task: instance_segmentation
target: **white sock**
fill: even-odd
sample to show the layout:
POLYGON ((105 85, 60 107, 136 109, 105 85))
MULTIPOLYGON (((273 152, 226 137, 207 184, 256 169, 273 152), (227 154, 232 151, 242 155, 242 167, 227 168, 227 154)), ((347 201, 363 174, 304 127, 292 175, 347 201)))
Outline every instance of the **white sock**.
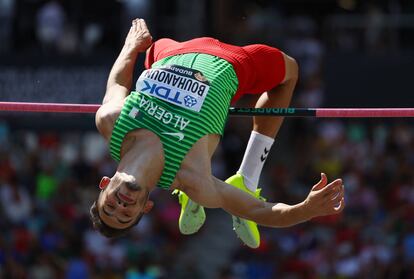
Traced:
POLYGON ((268 136, 259 133, 255 131, 252 131, 246 149, 241 165, 237 173, 241 174, 244 178, 244 182, 248 189, 254 192, 257 188, 262 169, 265 162, 270 151, 270 149, 274 141, 274 139, 268 136))

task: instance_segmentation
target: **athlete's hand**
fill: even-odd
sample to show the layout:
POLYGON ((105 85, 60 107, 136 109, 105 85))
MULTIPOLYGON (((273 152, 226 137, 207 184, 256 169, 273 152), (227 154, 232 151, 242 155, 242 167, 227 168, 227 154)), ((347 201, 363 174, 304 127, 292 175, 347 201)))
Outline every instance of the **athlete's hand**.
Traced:
POLYGON ((152 42, 152 37, 145 22, 145 20, 141 19, 133 19, 131 27, 125 41, 125 47, 129 48, 132 51, 143 52, 145 51, 151 46, 152 42))
POLYGON ((321 179, 318 183, 314 185, 304 203, 305 208, 311 218, 321 216, 336 214, 340 213, 344 208, 345 204, 344 197, 344 188, 343 183, 341 179, 337 179, 332 182, 328 184, 328 180, 326 175, 322 173, 321 175, 321 179))

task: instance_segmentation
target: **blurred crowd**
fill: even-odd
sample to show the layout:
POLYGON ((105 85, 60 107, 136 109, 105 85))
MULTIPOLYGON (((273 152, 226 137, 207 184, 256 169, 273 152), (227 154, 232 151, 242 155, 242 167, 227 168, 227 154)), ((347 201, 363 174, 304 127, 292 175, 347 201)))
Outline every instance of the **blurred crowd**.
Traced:
POLYGON ((94 0, 86 1, 76 0, 72 1, 52 0, 0 0, 0 53, 16 53, 35 52, 39 54, 82 55, 89 55, 102 50, 118 50, 129 27, 131 19, 138 17, 146 19, 155 38, 169 36, 179 39, 188 39, 192 37, 206 35, 214 36, 231 43, 245 43, 258 40, 275 44, 280 46, 286 38, 298 39, 298 37, 324 37, 324 41, 333 47, 348 50, 354 50, 361 47, 373 51, 394 49, 406 46, 412 46, 414 3, 408 0, 370 0, 366 1, 352 0, 338 0, 334 1, 314 0, 281 1, 259 0, 251 1, 230 0, 224 2, 217 0, 190 2, 182 0, 114 0, 102 1, 94 0))
MULTIPOLYGON (((331 178, 342 177, 345 183, 347 208, 341 216, 321 218, 287 229, 262 229, 262 245, 256 251, 242 246, 234 248, 231 256, 215 272, 216 278, 206 278, 200 270, 200 261, 189 262, 180 256, 193 236, 180 236, 177 223, 180 209, 176 198, 167 191, 156 191, 153 196, 156 206, 127 237, 119 240, 107 240, 94 231, 89 220, 89 206, 98 194, 98 184, 102 175, 113 176, 116 165, 110 157, 105 143, 91 126, 86 133, 75 129, 55 128, 64 124, 58 120, 50 127, 41 131, 30 128, 28 122, 51 123, 50 118, 31 115, 23 119, 24 127, 17 125, 9 115, 0 113, 0 278, 32 278, 37 279, 60 278, 156 279, 171 278, 232 279, 303 278, 414 278, 414 126, 407 121, 363 120, 320 120, 292 119, 286 120, 272 150, 261 179, 264 196, 270 201, 296 203, 304 199, 311 186, 318 180, 319 172, 325 172, 331 178)), ((2 100, 75 102, 99 103, 102 97, 106 76, 133 17, 143 17, 147 19, 155 37, 168 36, 178 39, 185 39, 199 35, 211 35, 230 43, 267 43, 283 49, 300 63, 300 78, 292 107, 322 107, 326 96, 323 64, 331 47, 341 51, 377 52, 390 51, 413 45, 410 21, 414 11, 413 2, 404 0, 363 1, 351 0, 325 1, 179 1, 158 0, 88 1, 0 0, 0 62, 0 93, 2 100), (99 52, 104 63, 84 63, 74 68, 56 62, 53 68, 27 64, 40 56, 69 57, 94 58, 99 52), (24 54, 23 68, 10 62, 10 57, 17 58, 24 54), (199 20, 200 25, 190 24, 182 18, 199 20), (8 61, 8 67, 2 67, 2 61, 8 61)), ((251 128, 244 119, 230 118, 222 143, 213 161, 213 173, 224 180, 238 169, 251 128)), ((237 105, 250 107, 255 100, 247 97, 237 105)))
POLYGON ((127 19, 130 8, 130 3, 136 3, 132 10, 138 10, 137 15, 146 16, 144 9, 145 1, 78 1, 42 0, 28 1, 0 0, 0 21, 2 25, 0 34, 2 42, 0 52, 19 52, 34 51, 48 55, 55 54, 66 55, 75 54, 89 54, 98 48, 112 49, 118 47, 121 42, 122 31, 124 22, 120 19, 127 19))
MULTIPOLYGON (((264 172, 261 185, 268 200, 295 203, 303 200, 310 188, 318 179, 318 174, 323 171, 331 178, 341 177, 345 180, 347 208, 341 216, 319 218, 307 223, 287 229, 262 229, 262 245, 256 250, 240 247, 220 270, 219 279, 312 278, 412 278, 414 274, 414 176, 412 171, 414 163, 414 127, 406 122, 356 122, 295 120, 287 123, 282 136, 276 143, 264 172)), ((0 278, 141 278, 204 278, 197 271, 197 265, 187 265, 180 261, 180 254, 188 238, 180 235, 177 228, 179 209, 176 199, 167 191, 158 191, 153 195, 156 205, 154 211, 143 219, 128 237, 114 241, 102 237, 92 229, 88 216, 88 207, 98 194, 97 184, 103 175, 111 176, 115 168, 114 162, 109 158, 106 145, 97 133, 91 132, 81 135, 76 132, 57 133, 53 132, 11 131, 5 122, 0 127, 0 197, 1 203, 0 234, 0 278)), ((220 152, 215 158, 213 168, 217 175, 224 178, 237 169, 248 127, 236 130, 238 119, 233 119, 228 127, 220 152)))
POLYGON ((53 132, 37 133, 31 131, 11 132, 3 122, 0 129, 1 146, 0 151, 0 189, 1 211, 0 229, 2 233, 0 237, 0 278, 32 278, 37 279, 60 278, 167 278, 174 270, 174 259, 181 242, 177 227, 177 219, 179 215, 178 205, 167 191, 159 191, 153 197, 157 203, 157 207, 149 217, 145 217, 127 238, 114 241, 110 241, 93 230, 88 216, 90 204, 99 195, 97 184, 103 175, 112 176, 116 166, 107 154, 106 145, 98 134, 93 132, 82 135, 76 132, 59 134, 53 132))
POLYGON ((351 122, 333 121, 320 121, 313 123, 297 121, 289 124, 297 127, 289 127, 287 142, 277 142, 261 183, 265 188, 265 196, 270 200, 294 203, 301 201, 309 189, 317 181, 319 172, 326 172, 329 178, 342 177, 346 188, 346 211, 340 216, 318 218, 306 224, 283 230, 262 229, 262 246, 256 250, 241 248, 234 254, 230 264, 223 269, 224 278, 388 278, 414 278, 414 177, 413 173, 414 161, 414 127, 410 122, 372 121, 359 121, 351 122))

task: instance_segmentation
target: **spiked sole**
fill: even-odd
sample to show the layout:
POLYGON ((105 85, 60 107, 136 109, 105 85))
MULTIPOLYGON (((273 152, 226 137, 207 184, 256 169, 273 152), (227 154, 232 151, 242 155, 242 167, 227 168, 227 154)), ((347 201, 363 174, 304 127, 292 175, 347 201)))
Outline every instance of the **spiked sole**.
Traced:
POLYGON ((205 212, 203 207, 194 202, 190 199, 188 199, 188 202, 182 207, 180 216, 179 221, 179 229, 182 234, 188 235, 196 233, 200 229, 204 223, 206 218, 205 212))

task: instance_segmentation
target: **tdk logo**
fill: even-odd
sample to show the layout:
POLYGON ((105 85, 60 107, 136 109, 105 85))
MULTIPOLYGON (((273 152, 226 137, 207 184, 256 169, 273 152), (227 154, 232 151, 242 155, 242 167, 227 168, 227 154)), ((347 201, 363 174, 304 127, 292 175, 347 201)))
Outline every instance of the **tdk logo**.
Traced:
POLYGON ((143 83, 144 87, 140 89, 141 92, 146 93, 154 94, 158 97, 162 99, 168 100, 176 104, 182 104, 182 103, 179 99, 180 95, 180 91, 171 92, 173 91, 169 88, 164 86, 158 85, 155 83, 150 84, 147 80, 143 80, 143 83))
POLYGON ((208 83, 199 81, 196 78, 190 77, 175 73, 165 69, 151 69, 143 71, 143 72, 137 81, 136 86, 137 91, 157 98, 170 103, 192 111, 199 112, 202 107, 210 88, 208 83))

